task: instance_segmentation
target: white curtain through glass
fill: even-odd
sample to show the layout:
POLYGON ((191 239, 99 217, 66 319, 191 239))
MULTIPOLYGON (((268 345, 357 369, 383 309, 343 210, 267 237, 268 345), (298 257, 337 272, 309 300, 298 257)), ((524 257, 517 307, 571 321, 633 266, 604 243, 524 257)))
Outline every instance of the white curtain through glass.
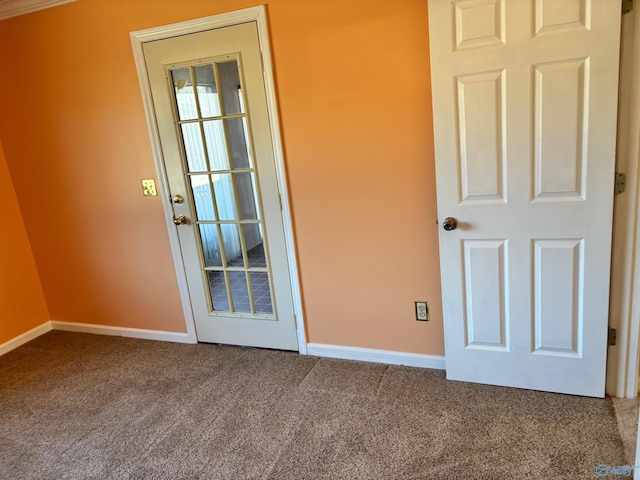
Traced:
MULTIPOLYGON (((230 174, 211 174, 217 205, 219 219, 236 219, 234 192, 230 174)), ((229 168, 217 164, 216 159, 225 159, 224 163, 228 163, 225 135, 220 121, 204 122, 203 126, 212 170, 229 168)), ((198 124, 191 124, 198 128, 183 128, 183 141, 189 163, 190 171, 208 171, 203 142, 198 124)), ((198 218, 215 219, 209 183, 208 175, 191 176, 193 194, 198 218)), ((221 255, 215 225, 201 225, 202 244, 206 265, 221 265, 221 255)), ((242 256, 242 250, 238 227, 234 225, 221 224, 226 260, 231 261, 242 256)), ((176 92, 177 106, 181 118, 198 118, 197 108, 194 101, 193 86, 186 85, 176 92)), ((219 115, 219 99, 212 86, 198 84, 197 92, 202 108, 212 112, 217 110, 219 115)))

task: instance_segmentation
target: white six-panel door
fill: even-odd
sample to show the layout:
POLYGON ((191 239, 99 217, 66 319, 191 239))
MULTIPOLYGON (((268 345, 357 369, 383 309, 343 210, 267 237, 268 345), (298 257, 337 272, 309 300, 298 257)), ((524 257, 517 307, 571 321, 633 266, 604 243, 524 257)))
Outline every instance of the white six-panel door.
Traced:
POLYGON ((429 0, 429 15, 442 285, 443 292, 447 378, 451 379, 592 396, 603 396, 606 359, 617 96, 620 3, 612 0, 429 0), (446 216, 458 219, 458 227, 448 232, 441 227, 446 216))

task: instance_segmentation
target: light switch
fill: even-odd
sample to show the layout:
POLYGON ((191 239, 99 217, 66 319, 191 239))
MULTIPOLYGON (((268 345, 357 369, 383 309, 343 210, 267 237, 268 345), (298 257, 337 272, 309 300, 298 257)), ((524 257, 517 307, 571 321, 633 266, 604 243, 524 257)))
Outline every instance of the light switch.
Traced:
POLYGON ((157 192, 156 188, 155 181, 154 179, 142 179, 141 182, 142 182, 143 194, 145 196, 157 196, 157 192))

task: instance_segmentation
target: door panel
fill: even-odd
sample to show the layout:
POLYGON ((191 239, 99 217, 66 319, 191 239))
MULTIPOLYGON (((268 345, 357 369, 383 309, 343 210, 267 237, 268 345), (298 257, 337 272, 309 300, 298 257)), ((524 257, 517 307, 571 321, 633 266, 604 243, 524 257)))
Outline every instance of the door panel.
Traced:
POLYGON ((578 341, 585 334, 581 330, 581 320, 584 314, 580 310, 584 304, 583 291, 583 283, 584 275, 582 270, 583 258, 583 240, 564 239, 566 240, 534 240, 534 345, 534 353, 541 354, 545 352, 552 354, 563 354, 571 356, 578 356, 582 354, 578 341))
POLYGON ((465 299, 467 307, 466 316, 466 335, 469 348, 492 349, 504 350, 507 346, 506 341, 505 264, 506 251, 504 240, 468 240, 463 242, 464 250, 464 269, 465 299))
POLYGON ((448 232, 440 227, 440 240, 447 376, 451 379, 594 396, 604 396, 615 146, 620 7, 617 2, 580 0, 569 1, 539 0, 429 0, 429 9, 438 209, 439 218, 457 217, 458 228, 448 232))
POLYGON ((462 201, 466 202, 503 203, 505 190, 503 173, 505 169, 503 163, 505 159, 503 127, 505 121, 503 109, 502 110, 505 78, 504 70, 457 77, 458 109, 458 133, 460 140, 460 160, 462 201))
POLYGON ((298 348, 276 175, 256 24, 252 22, 240 25, 146 43, 144 51, 171 194, 182 196, 185 201, 174 203, 175 217, 185 216, 189 222, 177 226, 199 341, 245 345, 294 350, 298 348))
POLYGON ((588 91, 585 87, 589 82, 588 59, 583 58, 578 60, 560 61, 534 66, 534 160, 534 200, 584 200, 584 181, 583 176, 586 172, 586 152, 583 146, 583 140, 587 137, 588 117, 585 113, 585 107, 588 102, 588 91), (550 123, 545 119, 554 119, 550 123))

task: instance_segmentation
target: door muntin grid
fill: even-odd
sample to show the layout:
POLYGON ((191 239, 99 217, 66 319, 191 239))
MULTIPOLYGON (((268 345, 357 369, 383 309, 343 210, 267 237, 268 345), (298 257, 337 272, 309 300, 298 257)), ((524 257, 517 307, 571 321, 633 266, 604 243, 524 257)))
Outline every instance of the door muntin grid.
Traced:
POLYGON ((275 307, 264 220, 259 192, 258 174, 254 160, 250 131, 249 113, 245 101, 240 59, 238 55, 209 59, 168 68, 168 77, 172 84, 174 116, 181 145, 183 167, 189 192, 209 310, 210 315, 230 315, 275 319, 275 307))

